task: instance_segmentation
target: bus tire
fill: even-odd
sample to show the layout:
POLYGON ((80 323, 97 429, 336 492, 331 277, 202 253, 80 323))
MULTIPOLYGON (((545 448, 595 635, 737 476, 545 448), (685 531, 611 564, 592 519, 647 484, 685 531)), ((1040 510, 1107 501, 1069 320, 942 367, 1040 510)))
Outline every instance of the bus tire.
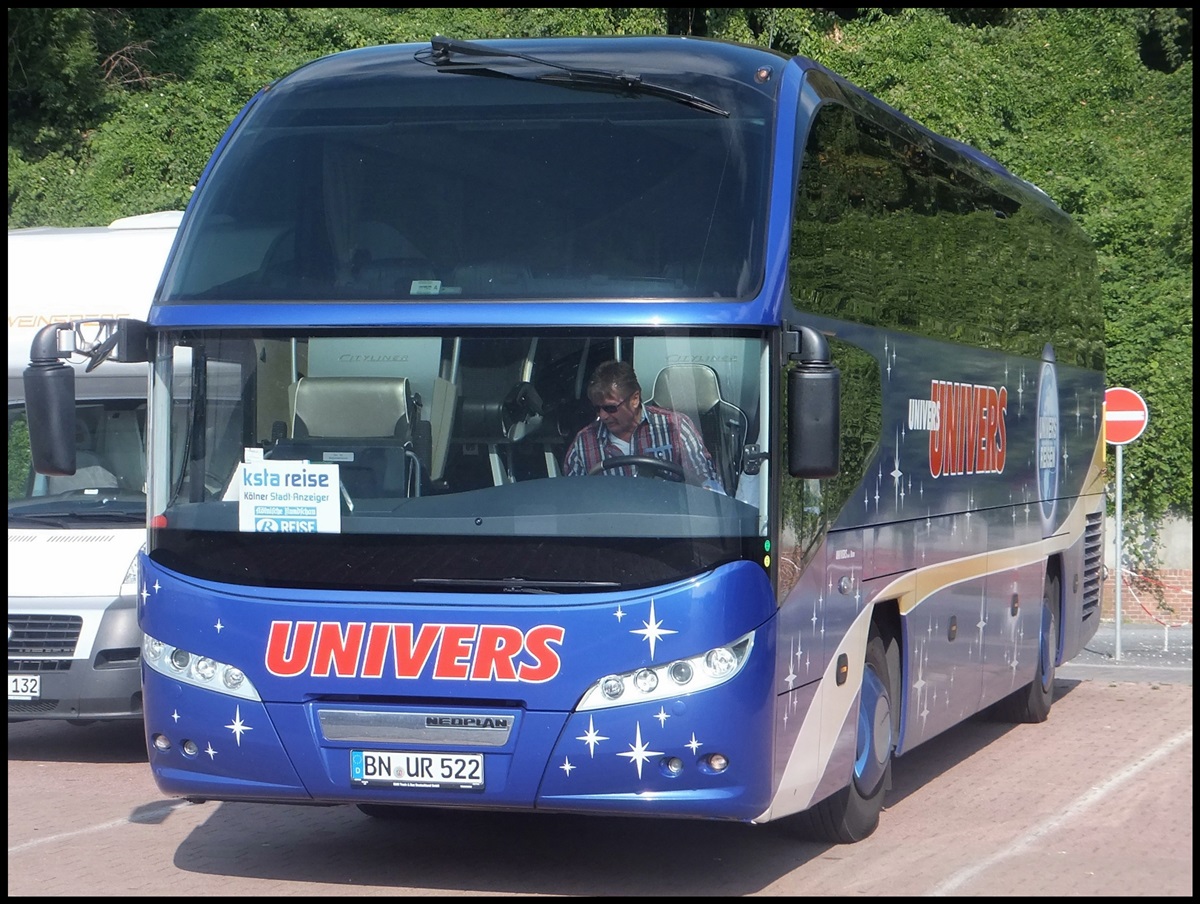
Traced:
POLYGON ((1059 606, 1061 598, 1061 577, 1056 565, 1048 565, 1041 607, 1041 623, 1036 674, 1031 682, 998 701, 988 710, 988 715, 998 721, 1032 724, 1047 721, 1054 698, 1055 662, 1057 656, 1058 638, 1059 606))
POLYGON ((887 791, 891 788, 892 756, 896 738, 895 727, 897 714, 893 712, 894 693, 885 642, 878 626, 872 624, 866 649, 856 735, 856 755, 851 780, 848 785, 804 811, 788 818, 790 830, 810 840, 840 844, 853 843, 866 838, 877 828, 887 791))

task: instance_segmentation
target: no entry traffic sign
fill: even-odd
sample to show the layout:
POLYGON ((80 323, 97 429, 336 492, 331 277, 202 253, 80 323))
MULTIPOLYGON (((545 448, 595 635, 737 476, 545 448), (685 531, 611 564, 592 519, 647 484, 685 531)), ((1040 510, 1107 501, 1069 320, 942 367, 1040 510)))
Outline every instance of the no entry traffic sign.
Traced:
POLYGON ((1107 389, 1105 395, 1105 438, 1109 444, 1122 445, 1131 442, 1141 435, 1148 423, 1148 407, 1143 398, 1134 390, 1121 387, 1107 389))

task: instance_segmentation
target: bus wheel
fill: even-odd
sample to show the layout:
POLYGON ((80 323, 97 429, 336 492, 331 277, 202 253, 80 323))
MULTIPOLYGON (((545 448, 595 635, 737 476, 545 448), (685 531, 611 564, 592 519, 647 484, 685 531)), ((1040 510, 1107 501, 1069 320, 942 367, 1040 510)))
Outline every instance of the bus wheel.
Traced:
POLYGON ((876 626, 872 625, 866 650, 856 734, 856 754, 851 781, 847 786, 803 812, 789 818, 791 830, 807 838, 832 843, 853 843, 868 837, 877 827, 885 796, 891 785, 892 753, 895 743, 891 676, 883 637, 876 626))
POLYGON ((1061 578, 1056 567, 1052 566, 1047 569, 1041 612, 1040 635, 1036 673, 1030 684, 1018 689, 992 706, 986 713, 995 720, 1018 723, 1040 723, 1047 720, 1053 702, 1055 670, 1058 642, 1058 611, 1061 594, 1061 578))

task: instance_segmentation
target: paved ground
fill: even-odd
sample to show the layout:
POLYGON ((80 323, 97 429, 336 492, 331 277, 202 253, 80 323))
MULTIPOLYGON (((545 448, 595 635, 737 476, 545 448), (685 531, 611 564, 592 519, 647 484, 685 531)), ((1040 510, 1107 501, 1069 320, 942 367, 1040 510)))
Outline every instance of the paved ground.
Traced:
POLYGON ((1078 657, 1058 669, 1054 713, 1044 725, 1009 725, 971 718, 899 759, 880 831, 852 848, 798 842, 782 831, 724 823, 533 814, 446 812, 393 821, 369 819, 355 809, 226 803, 187 804, 164 796, 152 783, 141 732, 134 724, 69 725, 29 722, 8 725, 8 893, 10 897, 123 895, 156 897, 275 896, 835 896, 1084 897, 1193 896, 1192 627, 1121 626, 1119 660, 1116 625, 1108 621, 1078 657))
POLYGON ((1071 661, 1059 667, 1056 673, 1059 678, 1102 680, 1121 682, 1156 682, 1192 685, 1193 626, 1167 627, 1160 625, 1134 624, 1116 625, 1112 620, 1102 622, 1096 634, 1083 651, 1071 661))

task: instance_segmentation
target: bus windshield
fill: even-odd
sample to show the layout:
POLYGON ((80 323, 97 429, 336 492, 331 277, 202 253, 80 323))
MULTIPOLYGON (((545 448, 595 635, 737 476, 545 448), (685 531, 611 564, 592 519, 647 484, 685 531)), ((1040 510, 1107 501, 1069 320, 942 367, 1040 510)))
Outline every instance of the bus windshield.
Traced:
POLYGON ((762 400, 768 356, 765 337, 694 330, 608 335, 579 331, 516 335, 453 332, 403 336, 366 333, 291 334, 210 330, 162 334, 152 396, 156 410, 170 399, 171 425, 152 439, 154 460, 170 463, 152 489, 151 556, 164 565, 201 578, 286 586, 437 590, 487 587, 536 592, 566 592, 643 586, 690 577, 732 560, 761 560, 765 526, 759 474, 769 442, 762 400), (638 387, 617 393, 589 385, 596 368, 607 361, 631 364, 638 387), (623 440, 615 426, 623 416, 635 431, 623 440), (613 432, 603 427, 606 407, 613 432))
POLYGON ((747 76, 672 71, 648 55, 643 81, 626 91, 617 83, 555 79, 556 68, 500 57, 483 67, 440 69, 418 60, 378 63, 367 53, 355 55, 352 72, 313 84, 304 73, 270 89, 270 103, 250 107, 234 141, 214 160, 207 191, 197 194, 161 303, 273 301, 596 298, 750 298, 762 284, 770 145, 770 93, 747 76))

